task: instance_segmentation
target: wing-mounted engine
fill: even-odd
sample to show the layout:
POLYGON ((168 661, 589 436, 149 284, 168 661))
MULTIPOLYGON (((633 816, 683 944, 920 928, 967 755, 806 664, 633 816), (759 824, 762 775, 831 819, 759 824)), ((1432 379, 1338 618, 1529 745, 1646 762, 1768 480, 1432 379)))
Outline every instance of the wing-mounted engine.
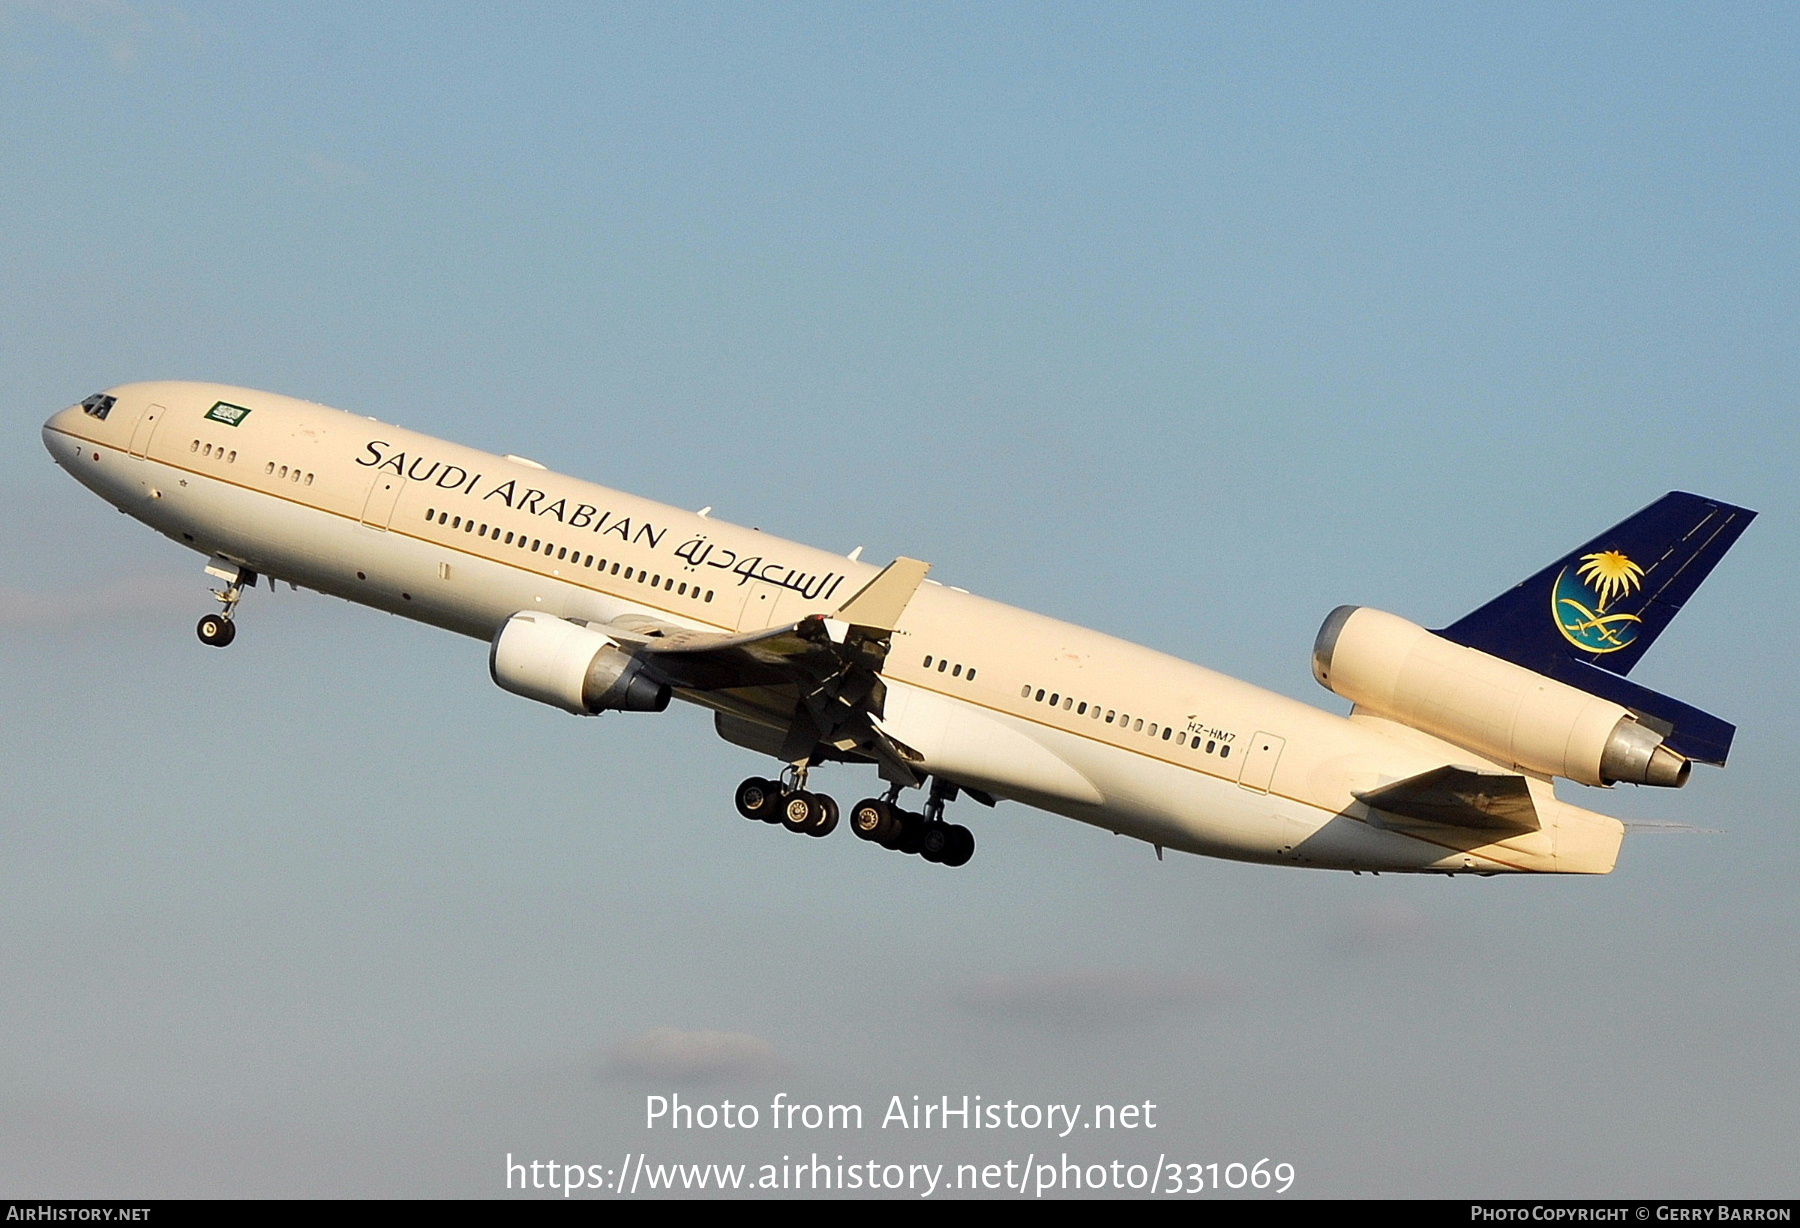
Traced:
POLYGON ((1643 723, 1626 707, 1476 649, 1457 644, 1397 616, 1370 608, 1345 606, 1333 611, 1321 628, 1313 652, 1313 672, 1320 683, 1368 713, 1396 721, 1505 764, 1545 776, 1562 776, 1583 784, 1605 786, 1620 782, 1676 788, 1686 783, 1691 761, 1666 745, 1664 734, 1643 723))
POLYGON ((660 712, 668 707, 672 689, 649 674, 641 660, 619 648, 609 636, 577 623, 534 611, 522 611, 510 617, 495 635, 490 652, 490 672, 497 685, 511 692, 583 716, 607 710, 660 712))

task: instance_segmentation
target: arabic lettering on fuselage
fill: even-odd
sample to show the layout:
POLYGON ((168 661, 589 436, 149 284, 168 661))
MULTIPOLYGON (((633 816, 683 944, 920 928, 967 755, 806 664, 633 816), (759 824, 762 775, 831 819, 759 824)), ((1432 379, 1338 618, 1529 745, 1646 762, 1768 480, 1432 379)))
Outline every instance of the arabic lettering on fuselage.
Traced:
MULTIPOLYGON (((531 486, 521 489, 517 478, 509 478, 482 490, 483 475, 460 466, 392 450, 392 443, 377 440, 366 443, 355 464, 472 497, 481 502, 498 499, 509 509, 555 520, 568 527, 618 537, 624 542, 658 550, 668 531, 640 518, 638 522, 592 504, 577 502, 572 508, 568 499, 531 486)), ((846 577, 831 571, 816 576, 759 556, 742 556, 701 536, 677 547, 673 552, 694 568, 713 567, 738 575, 740 587, 753 579, 794 591, 808 600, 830 599, 846 577)))
POLYGON ((676 548, 675 553, 696 568, 707 566, 731 572, 739 576, 739 586, 756 579, 792 590, 811 600, 831 597, 845 578, 840 574, 827 572, 816 576, 759 556, 741 557, 729 548, 710 542, 705 536, 698 536, 676 548))

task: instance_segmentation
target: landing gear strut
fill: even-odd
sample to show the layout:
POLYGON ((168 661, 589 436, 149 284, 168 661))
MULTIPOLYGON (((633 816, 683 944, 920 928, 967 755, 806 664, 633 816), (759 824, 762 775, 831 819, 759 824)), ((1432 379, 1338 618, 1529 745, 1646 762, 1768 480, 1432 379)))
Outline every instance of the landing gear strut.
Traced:
POLYGON ((234 615, 246 586, 254 586, 258 579, 257 572, 214 555, 205 571, 224 582, 224 587, 211 590, 223 607, 222 612, 201 617, 196 628, 197 637, 207 645, 220 648, 228 646, 235 637, 234 615))

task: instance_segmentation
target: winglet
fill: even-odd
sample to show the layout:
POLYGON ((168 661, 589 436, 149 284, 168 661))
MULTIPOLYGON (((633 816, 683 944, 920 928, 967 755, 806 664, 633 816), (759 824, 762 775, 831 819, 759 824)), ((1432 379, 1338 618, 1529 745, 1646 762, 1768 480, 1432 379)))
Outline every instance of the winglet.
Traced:
POLYGON ((894 630, 901 615, 929 571, 931 564, 901 556, 888 565, 867 585, 856 593, 836 614, 837 619, 849 624, 884 631, 894 630))

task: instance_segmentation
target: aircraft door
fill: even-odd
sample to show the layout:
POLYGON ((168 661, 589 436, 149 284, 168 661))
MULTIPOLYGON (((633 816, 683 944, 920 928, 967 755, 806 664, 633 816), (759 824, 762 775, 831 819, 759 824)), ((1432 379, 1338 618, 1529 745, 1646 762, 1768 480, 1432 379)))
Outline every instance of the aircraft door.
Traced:
POLYGON ((404 476, 382 473, 377 473, 371 484, 360 520, 362 524, 383 531, 387 529, 399 497, 407 481, 404 476))
POLYGON ((146 407, 140 415, 134 427, 128 450, 131 457, 142 458, 146 457, 153 437, 167 411, 162 405, 153 404, 146 407))
POLYGON ((1283 738, 1268 733, 1257 731, 1247 744, 1238 782, 1241 787, 1259 792, 1267 793, 1271 786, 1274 770, 1286 743, 1283 738))

